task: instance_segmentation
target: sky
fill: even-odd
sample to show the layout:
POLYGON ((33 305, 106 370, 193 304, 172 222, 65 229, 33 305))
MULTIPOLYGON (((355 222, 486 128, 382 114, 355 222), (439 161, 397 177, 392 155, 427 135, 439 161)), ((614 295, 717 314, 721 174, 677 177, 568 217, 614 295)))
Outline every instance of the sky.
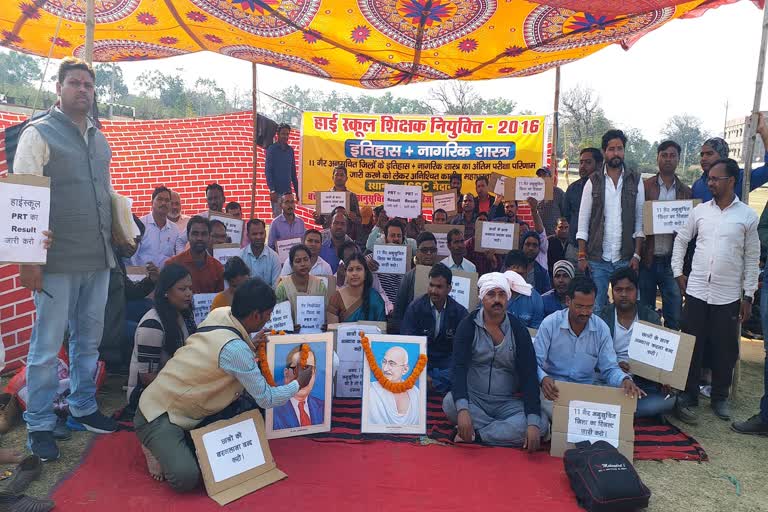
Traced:
MULTIPOLYGON (((690 113, 701 119, 706 132, 722 134, 728 101, 728 119, 746 116, 752 109, 761 33, 762 13, 750 2, 745 0, 710 11, 698 19, 674 20, 645 36, 628 51, 615 44, 590 56, 561 68, 561 90, 565 91, 579 84, 593 88, 598 94, 607 116, 619 128, 639 128, 649 140, 660 140, 667 119, 676 114, 690 113)), ((240 91, 251 90, 251 64, 247 62, 207 52, 153 61, 125 63, 121 65, 129 87, 138 75, 147 70, 158 69, 167 72, 179 68, 189 85, 200 77, 214 77, 229 94, 236 86, 240 91)), ((530 110, 540 115, 553 112, 555 72, 551 70, 531 77, 472 82, 480 94, 487 97, 509 96, 517 102, 517 110, 530 110)), ((354 94, 382 94, 387 91, 365 90, 259 65, 258 70, 259 89, 272 94, 289 85, 354 94)), ((434 84, 420 83, 388 89, 392 94, 415 98, 427 98, 434 84)), ((768 87, 764 86, 762 92, 762 110, 768 110, 768 87)))

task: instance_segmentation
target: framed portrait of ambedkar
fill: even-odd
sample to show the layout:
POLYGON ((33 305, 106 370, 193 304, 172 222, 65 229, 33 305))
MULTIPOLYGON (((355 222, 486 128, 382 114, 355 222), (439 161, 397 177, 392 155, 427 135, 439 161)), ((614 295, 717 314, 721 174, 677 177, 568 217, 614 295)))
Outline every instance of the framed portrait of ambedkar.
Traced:
POLYGON ((362 342, 364 354, 361 432, 365 433, 418 434, 426 434, 426 396, 427 392, 426 357, 426 337, 376 334, 369 334, 362 342))
POLYGON ((289 437, 330 431, 331 420, 333 341, 333 332, 320 334, 301 334, 277 336, 268 336, 267 357, 270 371, 277 386, 288 384, 296 379, 295 371, 305 357, 304 364, 314 367, 314 373, 308 385, 301 389, 284 404, 265 410, 266 437, 270 439, 289 437))

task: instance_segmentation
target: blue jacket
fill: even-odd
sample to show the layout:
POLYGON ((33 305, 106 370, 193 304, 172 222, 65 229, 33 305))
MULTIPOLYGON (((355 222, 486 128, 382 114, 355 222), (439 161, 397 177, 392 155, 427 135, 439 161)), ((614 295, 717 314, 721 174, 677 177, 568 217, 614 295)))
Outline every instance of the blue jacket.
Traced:
POLYGON ((537 262, 535 260, 534 265, 534 286, 535 290, 539 292, 539 294, 543 294, 549 291, 552 287, 550 277, 547 269, 546 269, 537 262))
POLYGON ((544 308, 544 317, 548 316, 553 313, 561 310, 566 309, 566 305, 561 303, 559 299, 555 290, 554 289, 549 291, 542 295, 542 300, 544 308))
MULTIPOLYGON (((699 199, 703 202, 711 200, 712 196, 707 184, 707 176, 703 174, 692 184, 692 198, 699 199)), ((760 187, 768 182, 768 164, 754 169, 751 172, 750 187, 750 191, 760 187)), ((741 200, 744 172, 741 168, 735 186, 735 193, 741 200)), ((768 161, 768 150, 764 156, 764 162, 768 161)))
POLYGON ((531 296, 519 295, 515 298, 508 301, 508 312, 511 313, 521 321, 526 327, 538 329, 544 317, 544 307, 541 295, 535 289, 531 289, 531 296))
POLYGON ((444 311, 441 317, 441 322, 439 333, 435 334, 435 323, 431 308, 431 302, 428 294, 424 294, 412 302, 407 308, 400 327, 400 333, 404 335, 427 336, 428 368, 450 368, 454 342, 454 337, 459 324, 468 313, 466 309, 452 298, 448 297, 444 311))
MULTIPOLYGON (((301 425, 290 400, 283 405, 273 408, 273 429, 277 430, 280 429, 295 428, 301 425)), ((307 409, 309 413, 312 425, 318 425, 324 423, 324 401, 313 396, 309 395, 306 402, 307 409)))
POLYGON ((299 191, 294 150, 289 144, 287 148, 283 148, 281 144, 276 143, 269 146, 266 151, 265 162, 265 176, 267 183, 269 189, 280 194, 290 193, 292 184, 296 195, 299 191))

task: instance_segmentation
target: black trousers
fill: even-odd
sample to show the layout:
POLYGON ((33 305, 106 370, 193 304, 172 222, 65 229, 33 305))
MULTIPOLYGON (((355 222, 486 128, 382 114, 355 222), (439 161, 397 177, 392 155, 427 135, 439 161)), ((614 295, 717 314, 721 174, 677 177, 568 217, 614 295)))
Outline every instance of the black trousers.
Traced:
POLYGON ((687 405, 698 405, 699 382, 704 352, 708 352, 711 357, 709 365, 712 371, 712 382, 711 399, 714 401, 727 399, 732 381, 733 371, 739 355, 739 335, 738 320, 741 301, 723 305, 711 305, 695 297, 687 295, 683 311, 682 331, 697 337, 686 386, 685 400, 687 405))

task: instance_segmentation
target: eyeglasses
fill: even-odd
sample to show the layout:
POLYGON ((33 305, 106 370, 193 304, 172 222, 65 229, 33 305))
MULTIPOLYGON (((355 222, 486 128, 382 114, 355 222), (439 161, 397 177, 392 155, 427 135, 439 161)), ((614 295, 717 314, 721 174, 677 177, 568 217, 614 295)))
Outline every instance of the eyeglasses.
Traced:
POLYGON ((713 182, 725 180, 726 180, 732 177, 730 176, 719 177, 715 176, 708 176, 707 179, 708 182, 713 182))
MULTIPOLYGON (((294 365, 292 366, 287 366, 287 369, 294 370, 298 369, 298 365, 294 365)), ((310 368, 309 369, 314 371, 314 368, 316 368, 312 365, 307 365, 306 368, 310 368)))
POLYGON ((394 361, 385 359, 384 358, 381 362, 381 367, 384 368, 388 368, 386 367, 393 368, 399 367, 401 366, 405 366, 405 364, 399 364, 394 361))

